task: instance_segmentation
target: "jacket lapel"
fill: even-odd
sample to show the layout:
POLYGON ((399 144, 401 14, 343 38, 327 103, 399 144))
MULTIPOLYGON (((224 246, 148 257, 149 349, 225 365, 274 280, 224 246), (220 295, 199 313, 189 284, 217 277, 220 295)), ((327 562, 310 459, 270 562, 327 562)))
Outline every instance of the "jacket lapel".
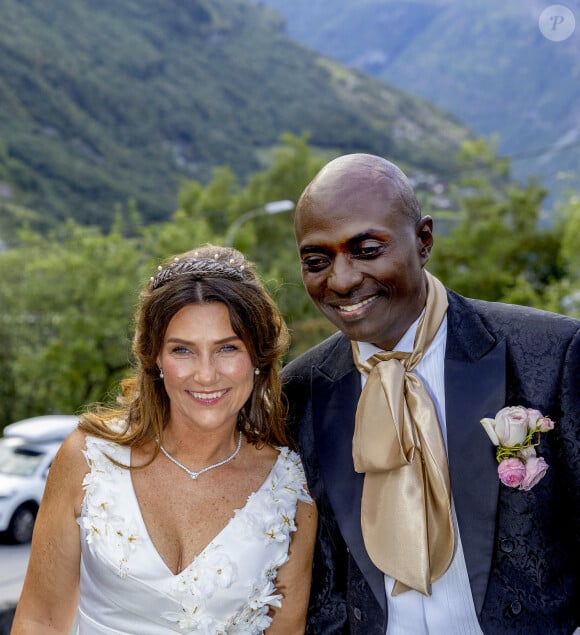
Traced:
POLYGON ((336 346, 319 367, 314 367, 312 372, 313 415, 315 424, 315 440, 320 469, 326 490, 344 539, 359 568, 371 587, 381 607, 386 613, 386 604, 383 574, 374 566, 365 549, 361 530, 360 511, 364 475, 355 473, 352 455, 352 443, 356 406, 361 389, 360 376, 354 365, 349 341, 342 336, 337 342, 336 346))
POLYGON ((487 330, 471 303, 449 291, 448 332, 445 365, 446 418, 451 485, 465 558, 476 612, 481 613, 493 558, 499 485, 494 447, 479 421, 484 417, 492 417, 505 405, 506 375, 506 350, 505 341, 496 342, 487 330))

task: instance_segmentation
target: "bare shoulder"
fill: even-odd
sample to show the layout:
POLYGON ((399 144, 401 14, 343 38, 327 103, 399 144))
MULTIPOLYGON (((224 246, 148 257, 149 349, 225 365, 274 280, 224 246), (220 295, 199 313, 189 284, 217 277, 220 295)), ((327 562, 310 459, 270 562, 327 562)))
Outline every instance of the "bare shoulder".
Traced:
POLYGON ((69 469, 73 469, 77 468, 86 471, 88 467, 84 452, 86 448, 86 433, 76 428, 64 441, 55 458, 53 465, 57 467, 61 466, 65 466, 69 469))
POLYGON ((72 432, 64 441, 56 455, 50 469, 45 496, 49 498, 53 492, 57 497, 60 492, 66 491, 70 493, 78 512, 82 501, 82 484, 85 476, 90 469, 84 454, 86 446, 86 434, 78 429, 72 432))

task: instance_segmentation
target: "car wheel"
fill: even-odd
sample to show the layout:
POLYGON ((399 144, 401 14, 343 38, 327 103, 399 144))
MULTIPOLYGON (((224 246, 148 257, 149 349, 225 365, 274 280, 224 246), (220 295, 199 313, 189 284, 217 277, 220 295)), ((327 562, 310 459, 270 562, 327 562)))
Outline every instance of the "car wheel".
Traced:
POLYGON ((10 538, 14 543, 21 544, 29 542, 31 541, 36 515, 36 510, 26 505, 22 505, 16 509, 13 515, 8 528, 8 534, 10 538))

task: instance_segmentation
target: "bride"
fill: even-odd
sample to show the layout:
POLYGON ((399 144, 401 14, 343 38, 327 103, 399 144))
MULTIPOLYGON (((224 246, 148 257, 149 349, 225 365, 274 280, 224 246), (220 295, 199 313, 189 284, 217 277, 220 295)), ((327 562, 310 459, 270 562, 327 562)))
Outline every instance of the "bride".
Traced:
POLYGON ((80 635, 127 633, 145 635, 180 633, 267 635, 305 633, 317 510, 307 491, 299 456, 287 447, 278 373, 281 356, 287 348, 288 334, 281 315, 259 281, 252 266, 235 250, 210 245, 168 260, 149 281, 141 295, 133 344, 136 366, 135 376, 123 383, 123 398, 112 407, 97 407, 82 416, 77 430, 66 440, 52 466, 35 527, 28 569, 11 634, 68 634, 77 610, 80 635))

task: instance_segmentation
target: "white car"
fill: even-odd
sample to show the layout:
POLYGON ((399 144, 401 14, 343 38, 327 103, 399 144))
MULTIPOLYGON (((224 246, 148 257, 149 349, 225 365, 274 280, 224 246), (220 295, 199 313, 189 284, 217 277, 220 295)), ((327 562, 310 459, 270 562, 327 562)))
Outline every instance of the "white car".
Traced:
POLYGON ((11 542, 25 543, 30 541, 38 508, 45 488, 47 474, 54 457, 63 441, 78 423, 78 417, 71 415, 46 415, 23 420, 6 426, 0 439, 0 531, 6 535, 11 542))

